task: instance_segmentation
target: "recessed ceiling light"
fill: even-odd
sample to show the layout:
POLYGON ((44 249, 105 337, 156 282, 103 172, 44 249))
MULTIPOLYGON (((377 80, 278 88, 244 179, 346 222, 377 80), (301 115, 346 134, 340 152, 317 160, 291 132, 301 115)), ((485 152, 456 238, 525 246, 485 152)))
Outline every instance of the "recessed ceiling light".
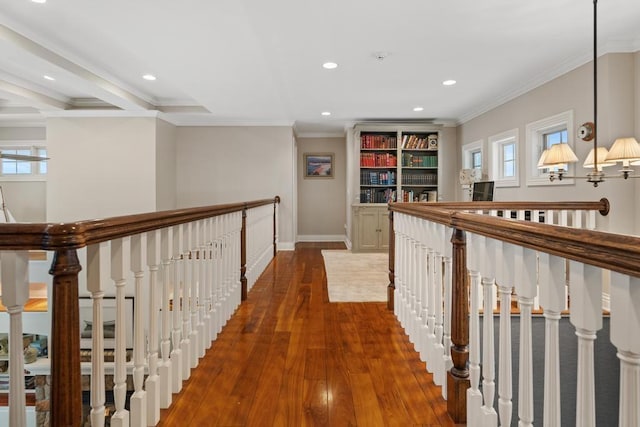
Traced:
POLYGON ((52 77, 48 75, 44 75, 43 78, 50 81, 55 81, 55 78, 52 77))
POLYGON ((414 106, 413 111, 418 112, 423 111, 424 109, 423 107, 418 106, 416 107, 415 108, 414 106))
POLYGON ((149 81, 153 81, 157 79, 156 78, 154 75, 148 74, 146 74, 142 76, 142 78, 149 81))
POLYGON ((31 0, 32 2, 41 4, 46 3, 46 0, 31 0))
POLYGON ((441 83, 446 86, 451 86, 456 84, 457 83, 456 80, 446 80, 441 83))
POLYGON ((334 69, 338 67, 338 64, 334 62, 326 62, 321 66, 326 69, 334 69))
POLYGON ((331 112, 325 111, 320 114, 323 116, 330 116, 331 114, 331 112))

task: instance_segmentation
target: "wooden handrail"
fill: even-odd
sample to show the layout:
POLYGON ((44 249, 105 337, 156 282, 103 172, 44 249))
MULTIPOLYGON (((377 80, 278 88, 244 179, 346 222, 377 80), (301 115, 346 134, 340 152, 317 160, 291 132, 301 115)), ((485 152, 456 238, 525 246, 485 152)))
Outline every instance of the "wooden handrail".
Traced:
POLYGON ((79 248, 89 245, 163 228, 248 209, 270 204, 279 203, 279 196, 272 199, 262 199, 249 202, 225 204, 203 207, 179 209, 157 212, 119 216, 110 218, 63 223, 39 223, 25 224, 13 223, 0 225, 0 250, 30 250, 34 249, 51 250, 79 248))
POLYGON ((631 236, 598 231, 564 227, 526 221, 521 221, 449 210, 442 208, 440 204, 391 204, 389 208, 392 211, 401 212, 462 230, 558 256, 640 278, 640 238, 631 236))
MULTIPOLYGON (((609 213, 610 205, 608 199, 603 198, 598 201, 581 201, 551 202, 529 201, 497 202, 452 202, 422 203, 410 203, 410 205, 427 206, 432 206, 443 209, 458 210, 550 210, 597 210, 601 215, 605 216, 609 213)), ((392 203, 390 205, 405 205, 408 203, 392 203)))

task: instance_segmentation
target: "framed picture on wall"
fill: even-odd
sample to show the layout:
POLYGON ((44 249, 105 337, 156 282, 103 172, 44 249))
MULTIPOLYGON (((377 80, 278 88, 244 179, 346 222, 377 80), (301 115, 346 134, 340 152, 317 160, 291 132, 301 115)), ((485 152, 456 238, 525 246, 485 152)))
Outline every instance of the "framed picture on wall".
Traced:
MULTIPOLYGON (((80 338, 80 348, 87 350, 92 349, 93 316, 93 299, 86 297, 79 297, 80 338)), ((116 305, 116 299, 112 297, 104 297, 102 305, 103 311, 103 328, 104 350, 115 350, 116 305)), ((133 349, 133 329, 134 301, 134 297, 125 297, 124 301, 125 323, 125 345, 126 349, 133 349)))
POLYGON ((333 178, 334 174, 334 153, 304 153, 304 178, 333 178))

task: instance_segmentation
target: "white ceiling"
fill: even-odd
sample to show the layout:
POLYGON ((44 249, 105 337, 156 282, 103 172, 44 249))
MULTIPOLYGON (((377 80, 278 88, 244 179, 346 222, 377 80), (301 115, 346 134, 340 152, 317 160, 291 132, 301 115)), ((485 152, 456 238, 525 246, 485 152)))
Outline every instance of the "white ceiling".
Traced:
MULTIPOLYGON (((43 122, 43 116, 66 110, 111 107, 136 112, 159 110, 166 113, 163 117, 177 124, 294 125, 299 135, 341 133, 346 125, 361 120, 430 120, 447 123, 461 123, 592 59, 593 3, 588 0, 453 0, 322 0, 185 0, 48 0, 44 5, 27 0, 0 0, 0 124, 43 122), (336 70, 326 70, 320 65, 328 60, 340 64, 336 70), (147 72, 158 76, 152 83, 140 77, 147 72), (441 81, 455 78, 457 85, 445 88, 441 81), (44 74, 57 78, 54 82, 43 79, 44 74), (375 56, 382 51, 387 56, 381 61, 375 56), (418 105, 425 109, 419 113, 412 110, 418 105), (331 111, 330 117, 321 116, 322 111, 331 111)), ((640 50, 640 0, 605 0, 598 4, 599 52, 634 52, 640 50)))

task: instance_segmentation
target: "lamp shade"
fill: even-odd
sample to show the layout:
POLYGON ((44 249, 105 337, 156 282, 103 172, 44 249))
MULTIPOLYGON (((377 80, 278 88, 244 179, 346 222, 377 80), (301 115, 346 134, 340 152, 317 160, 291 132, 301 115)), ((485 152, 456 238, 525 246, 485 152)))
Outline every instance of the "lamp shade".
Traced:
POLYGON ((545 165, 546 156, 547 156, 549 150, 547 149, 545 149, 541 154, 541 155, 537 164, 537 168, 540 169, 546 169, 549 167, 545 165))
POLYGON ((481 169, 461 169, 459 173, 459 183, 462 185, 470 185, 481 178, 481 169))
MULTIPOLYGON (((610 161, 604 160, 607 158, 608 150, 604 147, 598 147, 597 152, 597 157, 598 159, 597 170, 602 172, 602 168, 615 165, 616 161, 610 161)), ((594 168, 594 149, 591 149, 588 155, 583 164, 584 168, 594 168)))
POLYGON ((547 150, 547 154, 544 158, 542 164, 545 166, 552 166, 565 164, 569 163, 573 163, 578 161, 577 157, 571 148, 567 143, 560 143, 554 145, 547 150))
POLYGON ((629 166, 629 163, 635 161, 640 160, 640 145, 633 136, 628 138, 620 138, 616 139, 605 160, 608 161, 619 161, 623 163, 623 166, 629 166))

